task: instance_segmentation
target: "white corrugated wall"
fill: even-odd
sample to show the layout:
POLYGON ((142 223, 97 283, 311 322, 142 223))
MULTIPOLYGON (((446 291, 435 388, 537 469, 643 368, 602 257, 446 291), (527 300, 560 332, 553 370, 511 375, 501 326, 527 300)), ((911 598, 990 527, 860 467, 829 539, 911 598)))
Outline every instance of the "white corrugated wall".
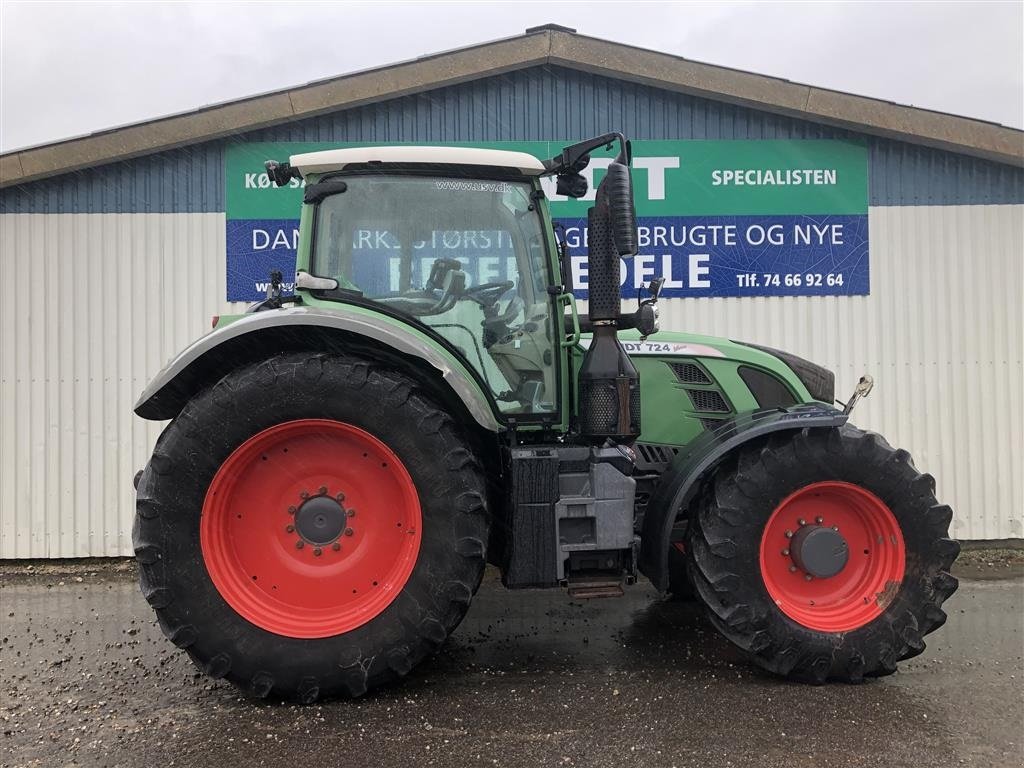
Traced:
POLYGON ((162 425, 136 418, 131 407, 144 386, 170 355, 210 328, 210 316, 225 308, 225 215, 214 214, 7 214, 0 216, 0 375, 0 557, 81 557, 131 554, 132 477, 145 463, 162 425))
MULTIPOLYGON (((0 221, 0 557, 74 557, 131 554, 132 476, 145 462, 161 426, 136 418, 130 410, 139 392, 166 359, 209 328, 210 315, 232 311, 225 301, 224 214, 4 214, 0 221)), ((1022 538, 1024 443, 1022 305, 1024 249, 1024 206, 875 207, 870 209, 871 296, 861 297, 668 300, 661 305, 663 327, 732 337, 781 347, 835 369, 840 397, 852 388, 863 371, 876 376, 876 391, 858 407, 855 422, 881 432, 913 453, 919 467, 936 475, 940 497, 955 507, 954 534, 962 539, 1022 538)))

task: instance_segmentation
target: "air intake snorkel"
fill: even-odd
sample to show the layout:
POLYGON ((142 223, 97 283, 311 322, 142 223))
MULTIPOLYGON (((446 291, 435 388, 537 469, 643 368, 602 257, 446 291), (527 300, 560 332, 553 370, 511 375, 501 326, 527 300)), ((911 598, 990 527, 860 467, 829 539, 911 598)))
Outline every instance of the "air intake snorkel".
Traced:
POLYGON ((617 331, 622 320, 621 309, 620 257, 632 257, 637 252, 637 225, 630 172, 631 146, 621 133, 612 133, 568 147, 557 157, 548 162, 548 166, 557 176, 558 192, 579 198, 586 192, 586 183, 580 173, 589 163, 591 150, 619 142, 620 152, 609 166, 597 189, 595 203, 588 211, 589 271, 589 318, 593 331, 593 338, 582 363, 579 375, 579 426, 582 437, 597 443, 610 439, 615 442, 632 442, 640 433, 640 397, 639 376, 617 336, 617 331))

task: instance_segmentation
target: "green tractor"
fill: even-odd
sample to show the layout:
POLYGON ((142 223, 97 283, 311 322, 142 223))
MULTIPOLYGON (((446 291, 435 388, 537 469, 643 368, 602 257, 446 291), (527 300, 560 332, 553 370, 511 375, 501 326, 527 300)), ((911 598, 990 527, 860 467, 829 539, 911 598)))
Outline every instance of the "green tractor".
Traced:
POLYGON ((638 250, 628 141, 615 132, 567 147, 552 159, 489 149, 399 146, 339 149, 298 155, 266 167, 275 184, 304 187, 294 295, 286 295, 278 272, 267 297, 241 316, 220 318, 215 329, 172 360, 143 393, 134 410, 143 419, 170 420, 137 482, 137 513, 133 535, 142 589, 166 635, 212 677, 225 678, 252 693, 312 702, 319 697, 354 696, 403 676, 444 643, 465 614, 490 562, 507 588, 563 588, 572 599, 618 596, 642 574, 658 590, 703 602, 713 625, 767 671, 813 683, 884 675, 924 649, 923 637, 946 621, 941 606, 958 585, 949 572, 960 546, 948 537, 951 509, 935 500, 933 478, 916 470, 908 453, 848 423, 849 410, 871 383, 865 378, 843 410, 835 408, 833 373, 784 352, 722 339, 658 331, 658 279, 633 313, 621 311, 620 261, 638 250), (551 219, 540 179, 555 176, 558 192, 578 199, 588 192, 583 170, 597 151, 614 153, 588 214, 589 312, 581 319, 570 290, 569 251, 551 219))

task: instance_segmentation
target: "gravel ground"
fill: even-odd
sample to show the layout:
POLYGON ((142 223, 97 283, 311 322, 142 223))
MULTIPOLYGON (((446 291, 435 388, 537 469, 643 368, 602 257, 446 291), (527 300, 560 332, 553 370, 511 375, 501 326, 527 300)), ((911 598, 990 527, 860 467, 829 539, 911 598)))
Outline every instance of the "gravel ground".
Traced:
POLYGON ((1024 576, 1024 549, 998 548, 1000 549, 963 549, 955 564, 955 574, 962 578, 982 579, 987 578, 1004 578, 1008 576, 1024 576))
POLYGON ((947 603, 951 621, 929 639, 926 654, 901 665, 900 674, 861 685, 802 686, 779 681, 752 668, 709 627, 694 604, 662 602, 647 585, 637 585, 622 599, 574 602, 558 591, 507 593, 490 573, 464 623, 438 656, 414 671, 407 682, 352 702, 341 701, 308 707, 248 700, 227 684, 200 677, 186 657, 163 638, 138 590, 131 561, 0 564, 0 764, 15 766, 256 766, 260 765, 473 766, 890 766, 1023 766, 1024 721, 1021 554, 965 553, 960 591, 947 603))

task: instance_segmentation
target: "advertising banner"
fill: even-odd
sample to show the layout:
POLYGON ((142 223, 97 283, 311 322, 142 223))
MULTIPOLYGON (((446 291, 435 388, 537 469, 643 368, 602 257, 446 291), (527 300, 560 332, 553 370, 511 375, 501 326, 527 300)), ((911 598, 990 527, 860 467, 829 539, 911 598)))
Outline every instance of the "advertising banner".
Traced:
MULTIPOLYGON (((653 277, 665 277, 663 298, 825 295, 863 295, 869 293, 867 147, 862 143, 832 140, 633 141, 633 174, 639 230, 639 255, 622 261, 623 296, 630 297, 653 277)), ((295 179, 289 187, 275 188, 262 169, 265 159, 286 160, 290 155, 357 144, 321 143, 257 143, 230 145, 226 158, 227 300, 252 301, 264 297, 270 270, 281 270, 287 281, 293 275, 303 183, 295 179)), ((573 266, 572 287, 578 298, 587 299, 586 214, 610 157, 596 152, 586 173, 591 182, 587 197, 575 200, 556 195, 554 178, 541 180, 554 218, 565 227, 573 266)), ((462 260, 471 279, 487 269, 494 280, 493 264, 500 261, 500 240, 481 233, 462 233, 436 244, 430 251, 462 260)), ((544 158, 557 154, 566 142, 509 142, 472 145, 523 151, 544 158)))

